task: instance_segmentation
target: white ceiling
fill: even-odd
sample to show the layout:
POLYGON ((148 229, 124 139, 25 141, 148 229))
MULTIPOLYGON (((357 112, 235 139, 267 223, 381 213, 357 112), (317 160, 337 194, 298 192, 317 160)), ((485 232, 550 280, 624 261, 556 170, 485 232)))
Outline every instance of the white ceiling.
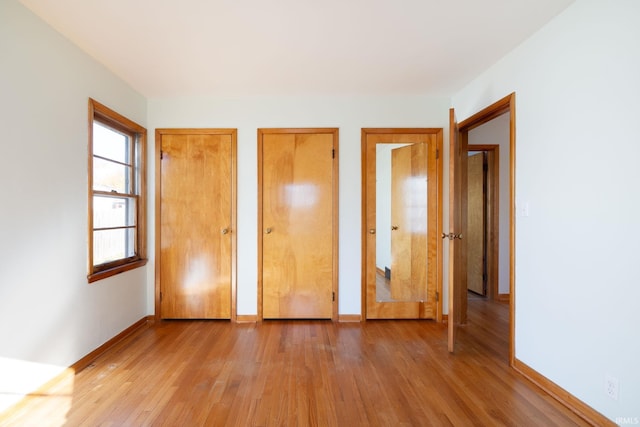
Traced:
POLYGON ((107 0, 19 0, 27 7, 147 97, 203 95, 371 95, 404 94, 450 95, 499 59, 575 0, 107 0))

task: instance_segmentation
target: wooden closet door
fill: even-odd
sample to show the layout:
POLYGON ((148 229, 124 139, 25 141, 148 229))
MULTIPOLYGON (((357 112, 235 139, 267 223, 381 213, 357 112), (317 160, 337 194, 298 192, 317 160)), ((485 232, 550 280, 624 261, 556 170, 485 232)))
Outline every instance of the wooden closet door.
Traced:
POLYGON ((336 255, 334 213, 334 141, 337 133, 260 133, 259 146, 261 153, 261 256, 262 312, 263 318, 332 318, 334 310, 334 290, 336 255))
POLYGON ((426 128, 399 129, 377 128, 364 128, 362 132, 363 166, 363 237, 364 249, 363 258, 364 268, 363 311, 367 319, 441 319, 441 304, 439 296, 439 279, 441 275, 441 235, 439 231, 441 226, 441 161, 438 154, 442 145, 442 129, 426 128))
POLYGON ((235 134, 177 134, 163 133, 161 137, 161 145, 160 242, 160 285, 162 318, 176 318, 229 319, 232 312, 232 260, 233 226, 232 156, 234 152, 235 134))

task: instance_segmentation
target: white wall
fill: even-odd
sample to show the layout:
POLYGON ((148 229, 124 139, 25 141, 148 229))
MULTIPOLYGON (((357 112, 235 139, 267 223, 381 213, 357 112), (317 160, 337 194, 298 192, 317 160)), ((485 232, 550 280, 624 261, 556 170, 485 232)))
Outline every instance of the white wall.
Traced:
POLYGON ((510 192, 509 157, 509 134, 510 114, 504 114, 468 132, 468 144, 483 145, 495 144, 499 145, 499 214, 498 212, 499 222, 498 287, 499 294, 510 294, 509 273, 510 224, 509 220, 510 192))
POLYGON ((640 336, 638 331, 640 291, 637 256, 640 252, 640 193, 637 188, 640 177, 640 142, 637 125, 640 114, 640 24, 640 2, 633 0, 579 0, 518 48, 454 96, 453 103, 460 117, 466 117, 513 91, 516 95, 516 203, 529 203, 530 215, 516 217, 516 357, 611 419, 619 417, 640 417, 640 336), (619 378, 619 401, 612 400, 603 393, 606 374, 619 378))
POLYGON ((87 144, 88 98, 92 97, 143 125, 146 120, 146 100, 41 21, 16 1, 0 1, 0 126, 1 130, 0 205, 0 357, 67 367, 146 315, 146 267, 92 284, 87 284, 87 144))
MULTIPOLYGON (((238 127, 238 315, 257 315, 257 129, 273 127, 339 127, 339 135, 339 314, 361 314, 361 127, 448 127, 448 110, 450 102, 448 98, 431 98, 416 96, 379 97, 334 97, 253 97, 229 99, 200 98, 151 99, 148 105, 148 117, 149 129, 179 127, 238 127)), ((149 313, 154 311, 153 291, 148 295, 149 313)), ((148 289, 153 290, 153 277, 148 276, 148 289)), ((155 191, 151 181, 151 196, 155 191)), ((154 207, 153 197, 149 206, 154 207)))

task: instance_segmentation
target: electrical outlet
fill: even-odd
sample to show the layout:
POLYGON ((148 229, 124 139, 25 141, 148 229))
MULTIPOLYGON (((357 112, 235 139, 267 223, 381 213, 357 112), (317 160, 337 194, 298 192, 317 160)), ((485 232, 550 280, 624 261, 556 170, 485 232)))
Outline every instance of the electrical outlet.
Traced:
POLYGON ((606 374, 605 381, 605 394, 609 397, 614 400, 618 400, 619 386, 619 380, 616 378, 606 374))

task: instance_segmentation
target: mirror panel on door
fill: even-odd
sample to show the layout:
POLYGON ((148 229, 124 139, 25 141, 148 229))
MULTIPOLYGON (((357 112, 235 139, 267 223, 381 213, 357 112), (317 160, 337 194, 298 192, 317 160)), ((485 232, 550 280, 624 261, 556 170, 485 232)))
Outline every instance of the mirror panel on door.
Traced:
POLYGON ((394 318, 441 318, 439 297, 440 257, 441 246, 439 235, 441 216, 438 205, 441 198, 441 170, 438 152, 442 143, 442 129, 363 129, 364 209, 365 270, 364 311, 367 319, 394 318))

